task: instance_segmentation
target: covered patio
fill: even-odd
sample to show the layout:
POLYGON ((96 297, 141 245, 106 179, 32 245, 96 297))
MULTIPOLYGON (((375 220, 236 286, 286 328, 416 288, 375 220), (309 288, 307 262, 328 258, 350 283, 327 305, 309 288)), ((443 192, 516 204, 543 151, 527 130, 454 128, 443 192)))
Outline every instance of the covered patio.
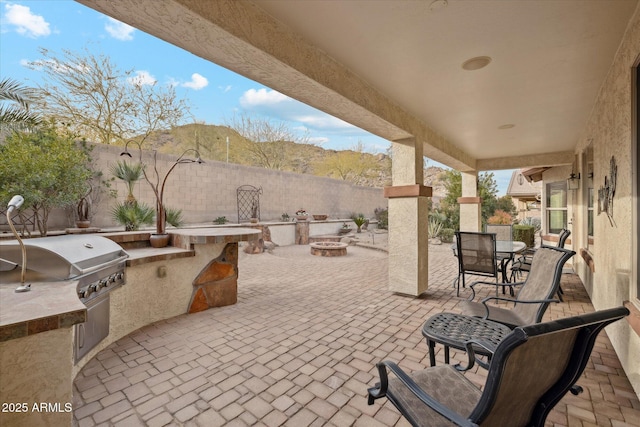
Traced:
MULTIPOLYGON (((102 351, 82 369, 74 383, 74 423, 78 425, 152 426, 175 425, 195 426, 244 425, 281 426, 399 426, 407 424, 389 403, 367 406, 366 390, 377 381, 375 363, 384 359, 394 360, 406 371, 423 369, 429 364, 427 347, 420 331, 427 317, 443 311, 457 312, 458 303, 470 295, 468 288, 457 299, 452 283, 457 273, 456 262, 449 245, 429 246, 429 290, 419 299, 388 293, 388 259, 384 239, 378 238, 373 248, 351 247, 346 257, 323 258, 310 255, 308 246, 277 247, 272 253, 248 255, 240 251, 239 299, 236 305, 180 316, 152 324, 128 335, 102 351)), ((640 404, 605 333, 601 333, 584 374, 578 382, 586 390, 582 395, 566 395, 549 416, 546 424, 558 426, 640 426, 640 404)), ((595 311, 577 274, 564 274, 562 282, 565 302, 551 306, 544 317, 548 320, 595 311)), ((475 384, 483 385, 486 370, 475 368, 466 374, 475 384)), ((463 353, 452 351, 452 363, 465 360, 463 353)), ((437 364, 443 364, 443 349, 438 345, 437 364)))

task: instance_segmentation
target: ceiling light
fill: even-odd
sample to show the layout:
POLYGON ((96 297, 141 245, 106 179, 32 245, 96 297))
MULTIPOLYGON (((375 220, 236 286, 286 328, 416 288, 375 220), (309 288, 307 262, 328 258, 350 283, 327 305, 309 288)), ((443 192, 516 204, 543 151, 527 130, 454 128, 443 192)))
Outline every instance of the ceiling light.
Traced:
POLYGON ((516 126, 513 124, 505 124, 500 126, 499 125, 498 129, 502 130, 514 128, 516 126))
POLYGON ((462 64, 462 68, 469 71, 477 70, 485 67, 493 60, 487 56, 480 56, 478 57, 472 58, 466 61, 462 64))

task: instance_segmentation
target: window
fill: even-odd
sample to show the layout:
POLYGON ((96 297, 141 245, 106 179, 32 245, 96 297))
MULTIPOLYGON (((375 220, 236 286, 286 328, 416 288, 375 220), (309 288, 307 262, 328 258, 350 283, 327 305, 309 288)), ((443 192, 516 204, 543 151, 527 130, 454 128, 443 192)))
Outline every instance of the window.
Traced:
POLYGON ((548 233, 559 234, 563 228, 567 228, 567 185, 566 181, 561 181, 547 184, 546 189, 546 224, 548 233))

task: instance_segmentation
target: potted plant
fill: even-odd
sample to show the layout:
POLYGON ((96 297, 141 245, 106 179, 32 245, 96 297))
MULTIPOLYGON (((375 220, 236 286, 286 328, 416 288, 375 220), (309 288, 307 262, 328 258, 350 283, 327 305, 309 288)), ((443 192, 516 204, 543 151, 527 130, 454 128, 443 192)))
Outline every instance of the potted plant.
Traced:
POLYGON ((295 212, 296 218, 297 220, 302 221, 306 221, 308 218, 308 213, 302 208, 295 212))
POLYGON ((345 222, 343 222, 343 224, 340 229, 339 232, 339 234, 346 234, 352 231, 352 228, 345 222))
POLYGON ((357 233, 361 233, 361 226, 367 222, 367 219, 361 214, 358 215, 353 217, 352 216, 352 220, 357 227, 357 233))
POLYGON ((139 162, 143 165, 142 170, 145 179, 152 189, 156 199, 155 207, 156 213, 156 233, 152 233, 150 237, 150 245, 157 248, 168 246, 169 236, 166 232, 167 214, 167 210, 163 200, 165 187, 169 176, 174 169, 180 164, 187 163, 204 163, 202 160, 198 151, 194 149, 188 149, 183 152, 171 166, 164 175, 162 179, 157 167, 157 151, 153 150, 153 174, 148 173, 146 168, 142 160, 142 149, 141 144, 136 141, 130 141, 125 144, 125 150, 120 156, 133 157, 127 150, 128 145, 131 143, 137 144, 139 151, 139 162), (198 157, 195 159, 189 159, 184 157, 188 152, 192 152, 198 157))

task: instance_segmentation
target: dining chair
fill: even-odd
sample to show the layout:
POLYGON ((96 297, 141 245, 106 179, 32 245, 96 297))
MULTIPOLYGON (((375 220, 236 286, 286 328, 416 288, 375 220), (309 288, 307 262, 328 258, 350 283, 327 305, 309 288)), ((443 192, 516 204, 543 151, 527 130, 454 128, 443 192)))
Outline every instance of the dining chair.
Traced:
POLYGON ((479 285, 495 285, 488 281, 477 281, 470 285, 472 293, 469 299, 458 304, 462 314, 478 317, 500 323, 512 328, 540 322, 546 310, 551 302, 560 302, 552 298, 559 288, 564 264, 576 253, 567 249, 552 247, 541 247, 535 253, 529 274, 524 282, 509 283, 518 290, 515 298, 497 297, 486 297, 479 302, 473 301, 476 294, 475 288, 479 285), (487 303, 491 301, 504 301, 513 303, 513 307, 502 307, 487 303))
MULTIPOLYGON (((597 337, 604 327, 629 315, 629 310, 623 306, 568 318, 516 328, 499 343, 490 362, 485 384, 480 388, 451 365, 434 366, 407 374, 395 362, 383 361, 376 364, 381 381, 368 389, 368 404, 373 405, 375 400, 386 397, 408 421, 413 426, 532 426, 543 427, 550 411, 567 393, 580 394, 583 388, 576 384, 588 362, 597 337), (394 375, 390 379, 388 370, 394 375)), ((483 346, 483 340, 471 340, 467 346, 469 361, 475 357, 472 344, 483 346)))
POLYGON ((457 286, 457 296, 459 296, 460 282, 462 281, 463 288, 466 287, 466 283, 465 274, 470 274, 489 277, 493 277, 498 284, 498 265, 496 257, 496 235, 492 233, 464 232, 458 231, 455 233, 456 241, 456 254, 458 259, 459 275, 454 281, 454 286, 457 286))
MULTIPOLYGON (((539 248, 532 248, 525 251, 520 258, 513 263, 511 273, 512 280, 515 280, 515 277, 525 272, 528 273, 530 272, 533 256, 539 248)), ((571 233, 568 229, 563 228, 560 233, 556 247, 560 248, 564 248, 567 240, 571 233)), ((560 301, 563 301, 562 295, 564 292, 560 285, 558 288, 557 295, 560 301)))
POLYGON ((484 232, 489 233, 496 233, 496 240, 511 241, 513 240, 513 233, 511 224, 486 224, 484 232))

